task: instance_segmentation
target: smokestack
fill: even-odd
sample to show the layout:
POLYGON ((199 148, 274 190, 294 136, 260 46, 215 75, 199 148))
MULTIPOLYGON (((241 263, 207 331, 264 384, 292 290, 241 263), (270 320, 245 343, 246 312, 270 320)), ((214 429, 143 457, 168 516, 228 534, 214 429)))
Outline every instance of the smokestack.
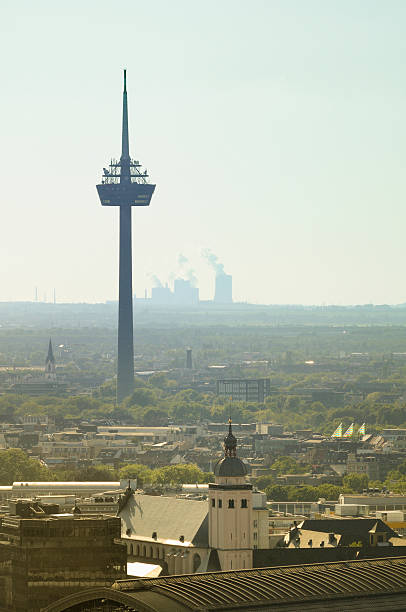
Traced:
POLYGON ((186 369, 192 369, 192 350, 193 349, 190 348, 186 349, 186 369))

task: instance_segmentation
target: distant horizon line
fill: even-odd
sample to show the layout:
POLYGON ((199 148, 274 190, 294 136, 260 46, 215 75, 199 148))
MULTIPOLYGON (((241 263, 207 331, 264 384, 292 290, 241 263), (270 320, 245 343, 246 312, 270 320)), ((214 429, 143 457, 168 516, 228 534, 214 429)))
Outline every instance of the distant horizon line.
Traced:
MULTIPOLYGON (((174 310, 184 308, 193 309, 197 309, 201 306, 208 307, 225 308, 238 306, 257 307, 269 307, 274 308, 278 307, 289 308, 337 308, 341 309, 356 308, 399 308, 406 307, 406 302, 398 303, 371 303, 373 302, 359 304, 315 303, 257 303, 245 301, 235 301, 227 303, 220 303, 213 300, 199 300, 199 302, 194 304, 162 304, 154 302, 149 298, 135 298, 134 302, 138 302, 143 305, 159 309, 168 308, 174 310)), ((55 302, 51 301, 19 300, 0 300, 0 305, 22 304, 40 306, 61 306, 72 305, 107 306, 118 305, 118 300, 93 301, 61 301, 55 302)))

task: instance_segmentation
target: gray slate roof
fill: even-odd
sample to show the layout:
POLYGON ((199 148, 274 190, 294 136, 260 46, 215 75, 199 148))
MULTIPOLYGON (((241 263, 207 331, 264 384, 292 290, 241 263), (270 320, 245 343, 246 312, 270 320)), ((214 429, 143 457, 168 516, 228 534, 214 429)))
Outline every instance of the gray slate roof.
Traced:
POLYGON ((179 541, 180 536, 184 536, 185 543, 189 542, 201 546, 208 546, 208 502, 175 498, 170 497, 136 494, 131 496, 119 515, 122 520, 122 535, 126 536, 126 530, 131 529, 131 536, 135 538, 139 536, 150 538, 155 531, 159 540, 170 540, 179 541))

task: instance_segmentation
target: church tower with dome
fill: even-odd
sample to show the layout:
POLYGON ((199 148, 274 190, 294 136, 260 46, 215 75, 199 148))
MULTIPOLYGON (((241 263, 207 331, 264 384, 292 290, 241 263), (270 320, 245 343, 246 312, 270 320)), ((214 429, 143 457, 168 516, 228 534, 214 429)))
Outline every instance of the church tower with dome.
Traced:
POLYGON ((251 540, 252 528, 252 485, 246 481, 247 470, 245 464, 236 456, 237 441, 232 432, 232 426, 231 419, 229 419, 229 431, 224 441, 224 457, 218 461, 214 468, 215 482, 209 484, 209 546, 217 550, 222 571, 252 568, 252 544, 251 540))

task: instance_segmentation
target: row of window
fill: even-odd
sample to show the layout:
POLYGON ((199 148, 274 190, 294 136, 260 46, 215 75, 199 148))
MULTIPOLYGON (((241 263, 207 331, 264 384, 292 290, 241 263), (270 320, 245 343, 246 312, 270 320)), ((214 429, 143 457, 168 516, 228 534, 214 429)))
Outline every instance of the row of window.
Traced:
MULTIPOLYGON (((247 508, 248 506, 248 500, 246 499, 241 499, 241 508, 247 508)), ((229 499, 228 502, 228 508, 235 508, 235 500, 233 499, 229 499)), ((218 508, 222 508, 222 499, 218 499, 218 508)), ((212 507, 216 507, 216 501, 213 497, 212 500, 212 507)))

